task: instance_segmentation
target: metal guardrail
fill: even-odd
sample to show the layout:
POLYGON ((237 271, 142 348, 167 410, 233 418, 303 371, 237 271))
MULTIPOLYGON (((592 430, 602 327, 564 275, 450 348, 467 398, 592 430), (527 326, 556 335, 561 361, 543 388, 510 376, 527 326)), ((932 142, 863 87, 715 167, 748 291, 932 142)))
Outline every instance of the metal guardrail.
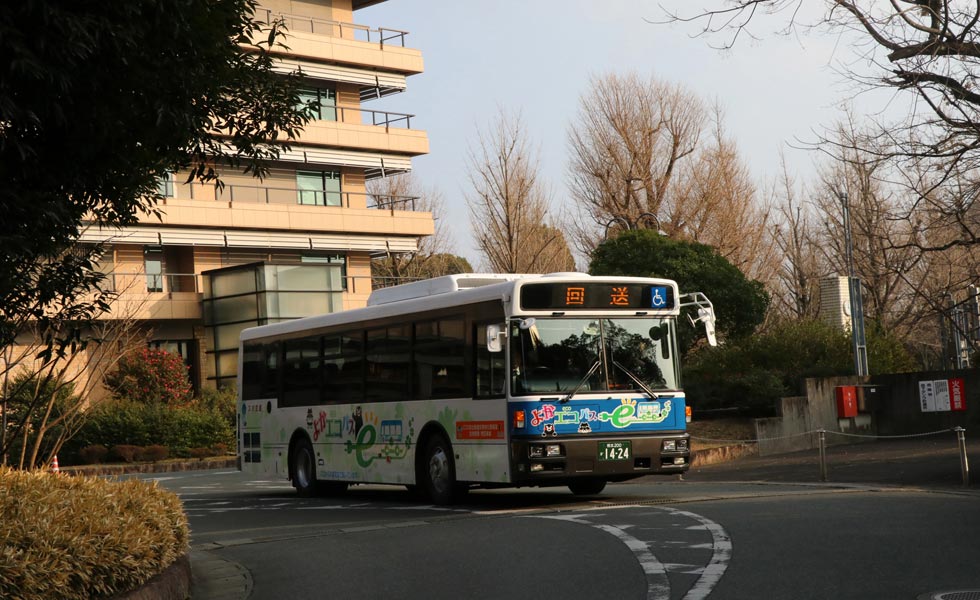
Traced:
POLYGON ((377 43, 383 48, 385 44, 405 47, 405 39, 409 32, 388 28, 382 28, 372 29, 368 26, 334 20, 290 14, 258 6, 255 11, 255 17, 258 22, 268 24, 279 18, 285 25, 287 31, 300 31, 313 34, 352 39, 372 43, 377 43))

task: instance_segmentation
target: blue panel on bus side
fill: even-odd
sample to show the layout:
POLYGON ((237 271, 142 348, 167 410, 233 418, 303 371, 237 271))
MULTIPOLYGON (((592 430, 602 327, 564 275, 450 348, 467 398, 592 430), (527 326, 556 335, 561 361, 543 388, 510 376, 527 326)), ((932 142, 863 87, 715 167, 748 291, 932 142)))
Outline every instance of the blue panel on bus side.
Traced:
POLYGON ((512 430, 515 435, 539 435, 543 436, 593 433, 610 434, 645 431, 676 430, 686 430, 685 405, 685 396, 679 395, 674 397, 650 400, 635 396, 611 397, 604 399, 572 400, 562 405, 559 397, 543 398, 539 401, 519 401, 509 403, 511 425, 515 423, 514 412, 524 411, 525 428, 512 430))

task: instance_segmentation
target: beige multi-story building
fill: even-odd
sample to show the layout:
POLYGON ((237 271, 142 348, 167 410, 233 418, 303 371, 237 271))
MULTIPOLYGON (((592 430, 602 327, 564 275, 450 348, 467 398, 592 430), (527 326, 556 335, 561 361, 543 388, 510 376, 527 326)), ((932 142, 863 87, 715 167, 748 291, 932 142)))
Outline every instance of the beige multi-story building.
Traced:
POLYGON ((161 183, 163 217, 143 217, 138 225, 121 229, 89 229, 82 240, 108 242, 111 251, 104 264, 120 297, 112 315, 131 315, 152 329, 152 344, 181 352, 187 361, 196 386, 211 386, 235 381, 238 333, 249 326, 363 306, 371 290, 370 257, 389 252, 413 252, 421 236, 433 234, 432 214, 415 210, 414 198, 371 195, 367 190, 367 180, 410 171, 412 158, 428 152, 427 134, 417 129, 414 115, 371 110, 371 100, 405 91, 407 77, 423 71, 421 51, 410 48, 407 32, 354 23, 356 10, 384 0, 265 0, 256 13, 260 21, 282 18, 287 28, 285 47, 276 49, 278 72, 301 72, 304 98, 319 101, 320 110, 262 181, 230 169, 218 169, 225 187, 191 183, 179 172, 161 183))

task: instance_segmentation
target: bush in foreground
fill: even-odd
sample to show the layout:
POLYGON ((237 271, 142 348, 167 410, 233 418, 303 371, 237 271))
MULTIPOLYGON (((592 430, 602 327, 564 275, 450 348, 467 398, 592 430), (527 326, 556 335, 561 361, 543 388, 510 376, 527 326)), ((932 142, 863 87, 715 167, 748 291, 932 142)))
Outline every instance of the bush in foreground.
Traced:
POLYGON ((69 600, 107 597, 133 590, 164 570, 188 550, 188 525, 179 498, 153 484, 136 480, 116 482, 95 478, 74 477, 38 472, 14 471, 0 468, 0 590, 0 598, 15 600, 62 598, 69 600))

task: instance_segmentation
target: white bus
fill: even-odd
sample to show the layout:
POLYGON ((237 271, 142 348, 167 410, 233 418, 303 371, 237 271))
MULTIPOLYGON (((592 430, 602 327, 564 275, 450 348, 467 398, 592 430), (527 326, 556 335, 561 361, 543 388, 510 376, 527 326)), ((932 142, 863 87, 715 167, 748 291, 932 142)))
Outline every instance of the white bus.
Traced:
POLYGON ((700 293, 681 295, 671 280, 560 273, 547 275, 462 274, 436 278, 375 291, 364 308, 256 327, 242 331, 239 356, 240 450, 242 470, 257 475, 287 477, 300 494, 341 492, 351 484, 378 483, 416 487, 435 503, 448 504, 472 487, 567 486, 576 494, 599 494, 608 481, 621 481, 649 474, 677 474, 689 469, 690 456, 676 334, 682 307, 693 306, 714 344, 714 312, 710 302, 700 293))

